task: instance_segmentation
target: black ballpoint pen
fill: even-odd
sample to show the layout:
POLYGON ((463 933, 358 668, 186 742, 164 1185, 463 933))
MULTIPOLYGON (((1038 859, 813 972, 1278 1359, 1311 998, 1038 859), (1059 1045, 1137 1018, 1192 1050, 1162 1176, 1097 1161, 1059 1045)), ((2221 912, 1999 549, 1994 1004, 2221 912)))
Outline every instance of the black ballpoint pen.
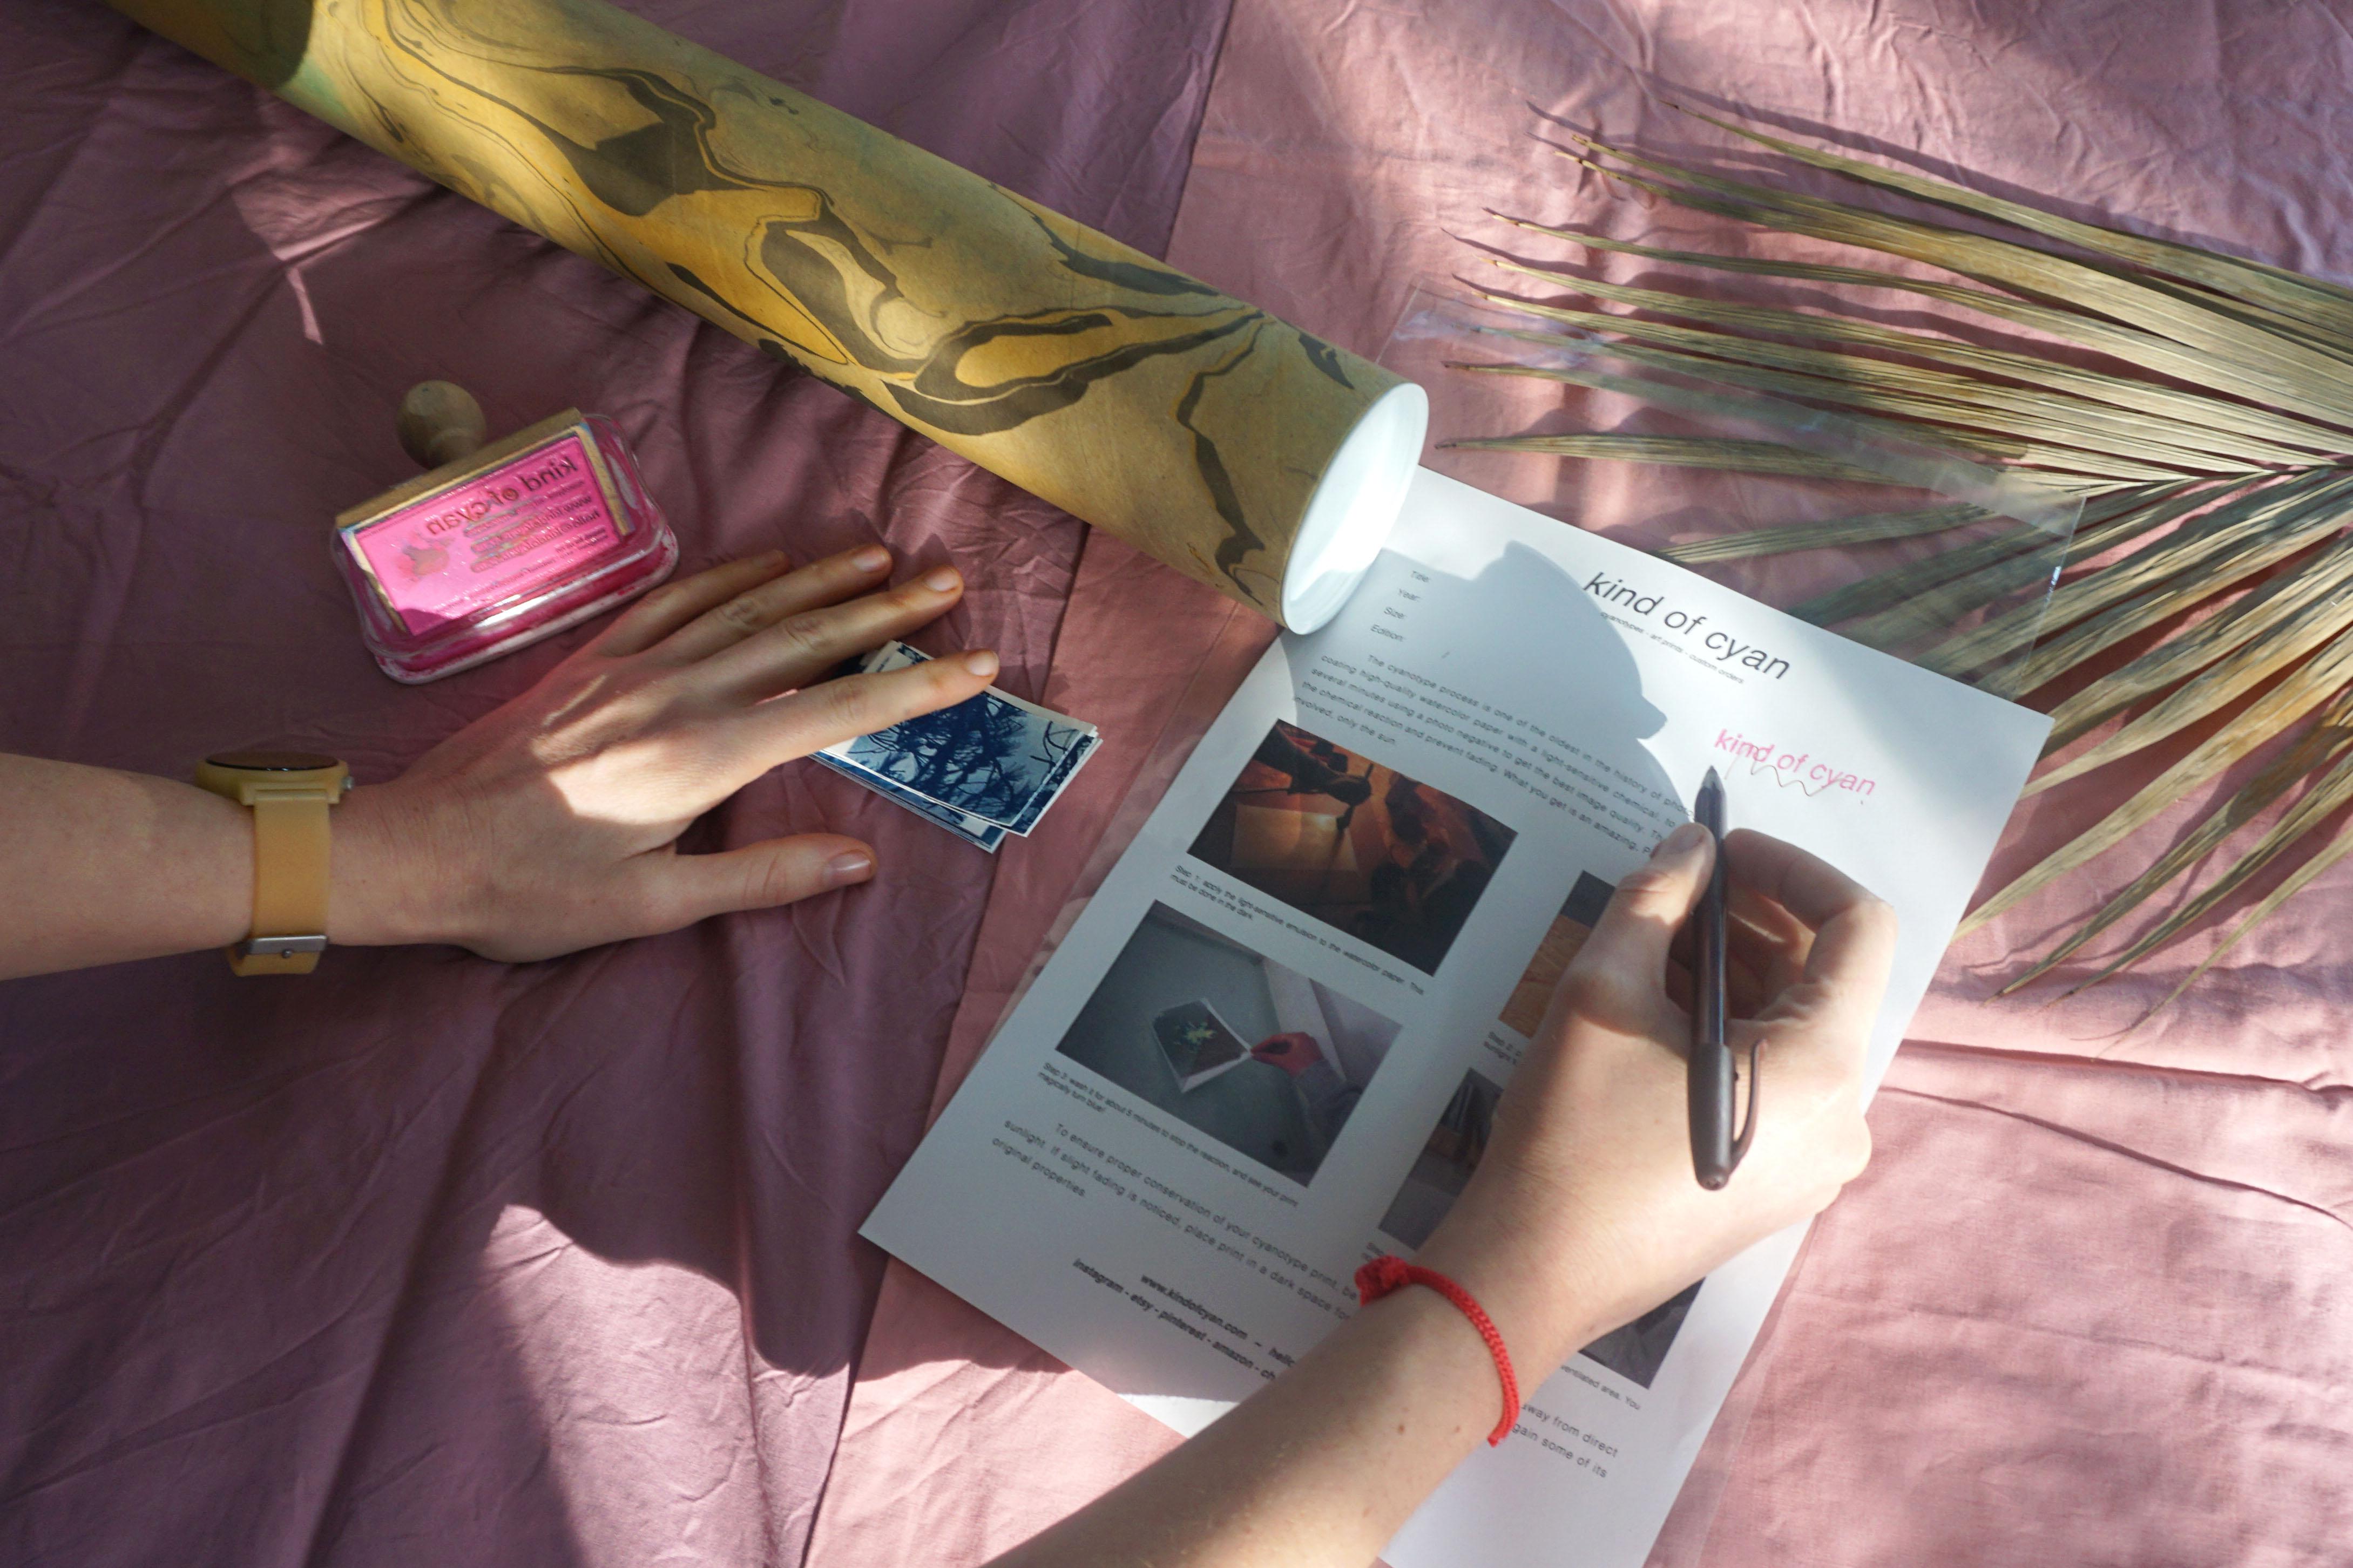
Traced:
POLYGON ((1717 772, 1710 767, 1694 801, 1694 819, 1708 831, 1716 847, 1708 884, 1694 914, 1692 1032, 1686 1074, 1689 1121, 1695 1178, 1704 1188, 1718 1190, 1727 1183, 1745 1152, 1754 1128, 1756 1103, 1755 1067, 1752 1059, 1747 1123, 1735 1139, 1734 1114, 1737 1070, 1726 1037, 1726 928, 1727 871, 1722 844, 1725 829, 1725 789, 1717 772))

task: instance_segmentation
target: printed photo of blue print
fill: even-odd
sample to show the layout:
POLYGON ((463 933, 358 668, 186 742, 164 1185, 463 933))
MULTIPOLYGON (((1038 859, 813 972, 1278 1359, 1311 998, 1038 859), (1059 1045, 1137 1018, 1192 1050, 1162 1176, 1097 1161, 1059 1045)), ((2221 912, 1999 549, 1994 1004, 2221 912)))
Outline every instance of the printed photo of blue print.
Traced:
POLYGON ((993 855, 1009 831, 1005 827, 950 807, 820 751, 810 759, 829 770, 861 785, 993 855))
MULTIPOLYGON (((819 762, 992 852, 1006 834, 1029 834, 1100 742, 1094 727, 991 689, 964 703, 828 747, 818 755, 819 762)), ((902 643, 891 643, 861 661, 861 669, 878 673, 921 662, 929 657, 902 643)))
POLYGON ((1152 1028, 1176 1075, 1179 1093, 1187 1093, 1251 1058, 1251 1049, 1206 999, 1192 999, 1168 1008, 1154 1019, 1152 1028))
MULTIPOLYGON (((1381 1232, 1415 1250, 1425 1245, 1467 1185, 1487 1149, 1502 1088, 1476 1069, 1466 1070, 1378 1225, 1381 1232)), ((1662 1364, 1700 1288, 1696 1283, 1666 1302, 1584 1347, 1579 1353, 1647 1390, 1662 1364)))
POLYGON ((1057 1047, 1057 1052, 1231 1151, 1303 1185, 1314 1179, 1400 1030, 1398 1024, 1160 902, 1150 908, 1057 1047))

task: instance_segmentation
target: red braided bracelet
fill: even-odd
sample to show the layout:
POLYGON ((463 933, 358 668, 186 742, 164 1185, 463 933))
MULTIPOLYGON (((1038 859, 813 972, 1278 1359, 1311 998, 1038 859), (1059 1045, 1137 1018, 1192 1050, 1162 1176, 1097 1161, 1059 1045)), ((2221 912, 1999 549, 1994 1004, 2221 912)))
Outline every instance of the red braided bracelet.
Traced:
POLYGON ((1436 1291, 1464 1314, 1490 1350, 1502 1384, 1503 1413, 1487 1441, 1490 1447, 1497 1446, 1511 1432, 1522 1402, 1515 1376, 1504 1341, 1486 1312, 1468 1291, 1444 1275, 1385 1254, 1361 1266, 1353 1279, 1362 1304, 1367 1305, 1408 1285, 1420 1284, 1436 1291))

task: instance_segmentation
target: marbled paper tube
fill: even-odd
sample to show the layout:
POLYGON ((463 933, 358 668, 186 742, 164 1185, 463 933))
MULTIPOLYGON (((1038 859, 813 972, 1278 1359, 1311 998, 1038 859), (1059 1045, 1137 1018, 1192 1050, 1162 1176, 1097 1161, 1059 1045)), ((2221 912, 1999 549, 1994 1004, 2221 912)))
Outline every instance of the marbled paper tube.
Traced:
POLYGON ((114 0, 126 14, 458 191, 830 382, 952 449, 1295 629, 1312 629, 1335 612, 1386 537, 1421 446, 1427 400, 1415 385, 1124 245, 598 0, 114 0))

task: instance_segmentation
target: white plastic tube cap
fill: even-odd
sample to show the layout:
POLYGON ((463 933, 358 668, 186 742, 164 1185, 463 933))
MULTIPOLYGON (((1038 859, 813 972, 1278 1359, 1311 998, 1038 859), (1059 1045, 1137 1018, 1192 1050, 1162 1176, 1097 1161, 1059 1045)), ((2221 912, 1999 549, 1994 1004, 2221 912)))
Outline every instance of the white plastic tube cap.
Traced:
POLYGON ((1288 629, 1302 634, 1318 630, 1338 613, 1371 565, 1395 526, 1420 453, 1429 419, 1429 401, 1421 386, 1407 382, 1393 388, 1368 407, 1329 461, 1307 506, 1289 559, 1282 591, 1282 621, 1288 629))

